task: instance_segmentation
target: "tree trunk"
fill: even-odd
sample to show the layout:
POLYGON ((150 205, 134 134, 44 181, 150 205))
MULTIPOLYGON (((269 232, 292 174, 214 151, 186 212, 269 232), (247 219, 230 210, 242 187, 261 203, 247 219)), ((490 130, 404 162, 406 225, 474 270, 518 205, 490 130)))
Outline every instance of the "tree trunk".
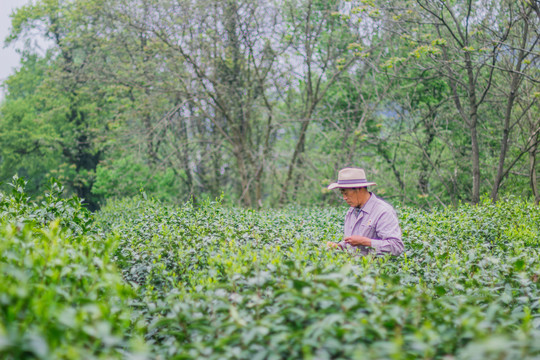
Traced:
POLYGON ((527 45, 528 33, 528 24, 525 20, 521 47, 519 51, 515 70, 512 74, 512 79, 510 89, 510 93, 507 102, 504 121, 503 136, 501 142, 501 146, 498 167, 491 194, 491 198, 494 203, 497 199, 498 192, 504 175, 504 165, 507 152, 510 132, 510 122, 513 108, 520 82, 521 76, 521 66, 524 58, 527 55, 524 50, 527 45))
POLYGON ((392 170, 394 175, 395 176, 399 186, 403 199, 405 196, 405 185, 403 181, 400 173, 398 169, 396 168, 395 163, 395 157, 393 160, 387 152, 387 150, 382 147, 381 143, 380 141, 377 145, 378 153, 382 155, 384 159, 385 160, 392 170))
POLYGON ((241 189, 240 190, 240 196, 239 200, 243 206, 252 207, 251 194, 250 187, 251 189, 251 181, 252 181, 249 177, 249 172, 245 161, 244 152, 242 147, 235 147, 234 153, 237 163, 240 180, 241 189))
POLYGON ((300 133, 299 139, 297 143, 288 169, 287 176, 283 185, 279 200, 279 204, 283 205, 286 199, 287 191, 291 180, 293 176, 293 171, 296 166, 298 159, 304 148, 305 138, 306 133, 311 119, 311 113, 308 118, 304 119, 304 121, 301 128, 300 133))
POLYGON ((194 182, 192 170, 193 166, 192 161, 190 154, 189 148, 190 142, 190 134, 188 128, 191 124, 192 108, 190 104, 188 104, 189 111, 183 119, 179 114, 176 115, 180 132, 179 135, 180 143, 185 143, 182 147, 182 151, 178 152, 177 154, 180 158, 185 174, 185 182, 189 190, 190 196, 195 196, 194 186, 194 182))
POLYGON ((436 132, 434 124, 437 115, 430 107, 431 116, 425 121, 424 125, 427 133, 425 142, 423 148, 423 155, 421 161, 421 168, 419 177, 418 182, 418 186, 419 190, 422 195, 427 195, 429 192, 429 174, 431 154, 431 146, 436 136, 436 132))
MULTIPOLYGON (((266 128, 266 132, 264 146, 262 156, 259 160, 260 164, 256 174, 255 181, 255 188, 256 186, 255 195, 255 199, 257 207, 260 208, 262 207, 262 179, 265 167, 266 160, 269 154, 270 150, 270 138, 272 130, 272 115, 270 114, 268 117, 266 128)), ((268 108, 271 113, 272 109, 268 102, 267 104, 268 108)))
POLYGON ((536 171, 536 163, 537 145, 534 146, 534 147, 529 150, 529 166, 530 182, 534 198, 535 204, 538 205, 540 204, 540 194, 538 186, 536 171))
POLYGON ((513 89, 508 100, 507 108, 504 121, 503 135, 501 141, 501 146, 497 171, 492 190, 491 194, 491 198, 494 203, 497 199, 498 192, 501 183, 504 172, 504 166, 506 155, 508 149, 508 145, 510 132, 510 120, 512 109, 513 104, 515 97, 515 92, 513 89))
POLYGON ((467 51, 465 54, 465 58, 468 80, 469 105, 470 107, 469 126, 471 138, 471 146, 472 150, 471 153, 472 169, 473 181, 471 202, 476 205, 480 200, 480 175, 479 146, 477 130, 478 116, 478 105, 477 101, 473 69, 473 66, 470 55, 467 51))

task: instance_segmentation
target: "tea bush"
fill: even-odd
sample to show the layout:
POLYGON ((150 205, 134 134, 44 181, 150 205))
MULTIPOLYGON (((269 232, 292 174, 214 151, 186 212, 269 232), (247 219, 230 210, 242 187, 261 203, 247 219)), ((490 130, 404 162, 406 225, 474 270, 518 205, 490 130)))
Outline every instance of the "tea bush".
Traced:
POLYGON ((362 257, 325 248, 326 241, 338 241, 342 235, 342 223, 345 209, 293 207, 262 211, 228 208, 217 202, 171 206, 143 198, 116 200, 94 215, 83 209, 80 199, 62 199, 62 186, 53 181, 42 202, 33 202, 24 192, 24 181, 14 178, 12 195, 0 194, 0 359, 107 359, 111 358, 206 359, 535 359, 540 358, 540 314, 539 277, 540 211, 535 205, 511 198, 497 202, 428 212, 407 208, 398 209, 407 251, 400 257, 362 257))
POLYGON ((14 178, 12 194, 0 193, 0 358, 8 360, 33 359, 85 359, 144 358, 144 348, 139 346, 136 338, 140 331, 134 322, 128 301, 134 297, 130 287, 125 285, 111 260, 116 239, 103 237, 93 225, 92 215, 82 207, 79 199, 61 199, 61 185, 53 182, 42 203, 32 202, 24 191, 24 180, 14 178))
POLYGON ((125 279, 137 292, 133 307, 147 325, 146 337, 156 359, 352 359, 531 359, 540 357, 539 276, 540 213, 538 207, 517 199, 508 199, 492 204, 487 201, 477 206, 463 205, 458 208, 427 212, 406 208, 398 209, 407 253, 399 257, 361 257, 325 248, 325 242, 341 239, 344 209, 294 208, 258 211, 226 208, 217 203, 208 203, 196 208, 189 203, 182 207, 167 206, 151 200, 131 199, 110 203, 97 216, 99 228, 118 237, 119 242, 113 256, 125 279))

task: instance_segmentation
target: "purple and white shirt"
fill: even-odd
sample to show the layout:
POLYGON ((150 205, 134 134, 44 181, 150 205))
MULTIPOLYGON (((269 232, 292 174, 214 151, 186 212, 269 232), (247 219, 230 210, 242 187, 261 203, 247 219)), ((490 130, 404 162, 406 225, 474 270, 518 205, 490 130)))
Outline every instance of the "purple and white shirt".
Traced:
POLYGON ((348 211, 345 217, 344 232, 344 237, 355 235, 364 236, 371 239, 371 247, 362 245, 354 246, 341 241, 339 244, 343 249, 351 250, 355 249, 365 255, 370 253, 383 254, 388 253, 395 256, 400 255, 404 250, 404 246, 401 238, 402 234, 396 213, 392 206, 375 196, 372 192, 370 198, 361 209, 351 207, 348 211))

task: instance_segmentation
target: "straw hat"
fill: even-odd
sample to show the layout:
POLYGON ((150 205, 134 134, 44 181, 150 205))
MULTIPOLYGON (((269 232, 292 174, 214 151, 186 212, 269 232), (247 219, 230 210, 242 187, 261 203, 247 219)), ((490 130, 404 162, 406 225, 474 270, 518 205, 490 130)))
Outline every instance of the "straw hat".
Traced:
POLYGON ((375 185, 377 184, 372 182, 367 182, 364 170, 359 168, 345 168, 340 170, 338 174, 338 179, 337 183, 333 183, 328 186, 329 190, 337 188, 354 188, 365 187, 375 185))

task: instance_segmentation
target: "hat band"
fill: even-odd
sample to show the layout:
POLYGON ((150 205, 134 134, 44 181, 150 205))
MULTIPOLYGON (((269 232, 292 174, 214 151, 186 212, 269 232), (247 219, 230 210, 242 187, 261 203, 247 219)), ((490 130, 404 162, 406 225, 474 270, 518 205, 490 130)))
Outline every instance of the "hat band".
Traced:
POLYGON ((365 183, 369 182, 365 179, 360 179, 354 180, 356 179, 348 180, 339 180, 338 178, 338 184, 354 184, 361 183, 365 183))

